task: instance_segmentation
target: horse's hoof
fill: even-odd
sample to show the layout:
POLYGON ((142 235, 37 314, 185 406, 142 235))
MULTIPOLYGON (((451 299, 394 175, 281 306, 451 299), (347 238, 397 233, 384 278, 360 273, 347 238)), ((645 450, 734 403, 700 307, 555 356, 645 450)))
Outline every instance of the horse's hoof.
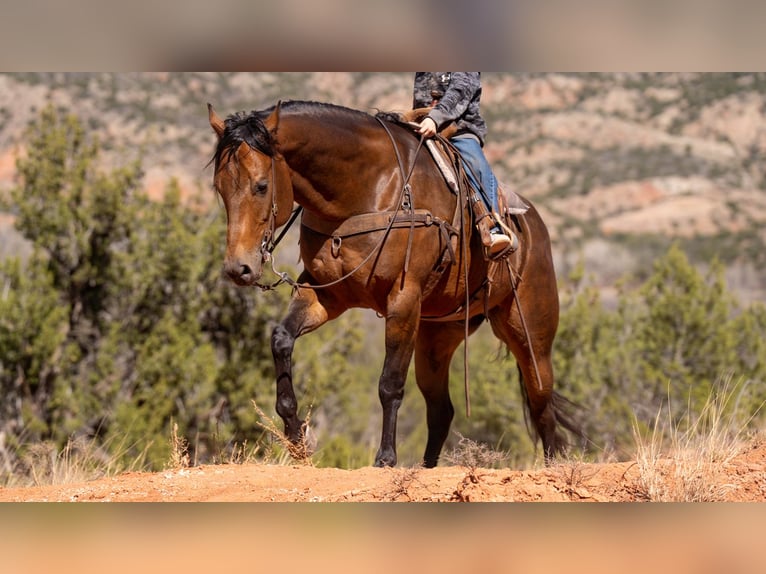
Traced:
POLYGON ((397 459, 395 454, 391 455, 392 454, 384 455, 379 453, 376 457, 374 464, 374 466, 379 468, 388 467, 392 467, 396 466, 397 459))

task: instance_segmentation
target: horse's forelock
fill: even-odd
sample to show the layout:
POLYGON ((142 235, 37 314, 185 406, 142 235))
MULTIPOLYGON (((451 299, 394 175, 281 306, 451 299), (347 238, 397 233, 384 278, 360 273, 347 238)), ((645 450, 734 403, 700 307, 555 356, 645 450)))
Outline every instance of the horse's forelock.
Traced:
POLYGON ((223 160, 229 160, 242 143, 246 143, 250 148, 270 156, 274 156, 274 147, 270 133, 263 121, 259 112, 239 112, 228 117, 224 122, 224 131, 219 141, 212 161, 218 166, 223 160))
POLYGON ((263 121, 261 113, 253 112, 247 115, 240 114, 231 117, 225 122, 226 130, 230 130, 234 139, 245 142, 252 148, 267 155, 272 156, 274 152, 272 139, 269 131, 263 121))

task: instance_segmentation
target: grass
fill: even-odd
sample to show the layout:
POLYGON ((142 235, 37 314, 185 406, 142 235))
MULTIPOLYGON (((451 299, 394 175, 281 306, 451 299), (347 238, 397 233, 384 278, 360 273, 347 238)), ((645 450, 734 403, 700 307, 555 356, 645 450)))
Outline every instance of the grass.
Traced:
POLYGON ((598 473, 597 467, 588 466, 581 456, 570 456, 555 463, 551 468, 555 475, 562 480, 564 484, 563 491, 571 500, 578 500, 583 498, 582 491, 587 490, 586 483, 598 473))
POLYGON ((97 443, 97 439, 73 438, 68 440, 66 445, 60 449, 51 442, 43 442, 26 445, 14 450, 0 444, 0 458, 4 464, 0 473, 0 486, 11 487, 61 485, 88 481, 117 475, 124 472, 147 469, 147 453, 151 443, 147 444, 139 453, 130 458, 127 453, 136 451, 129 445, 119 442, 113 451, 106 445, 97 443))
POLYGON ((748 383, 741 381, 733 384, 730 376, 722 380, 708 397, 706 402, 696 416, 689 408, 681 421, 677 422, 669 415, 670 405, 659 410, 649 433, 639 432, 638 424, 634 424, 634 436, 637 448, 636 461, 639 470, 638 487, 639 497, 646 501, 669 502, 712 502, 725 500, 726 496, 735 486, 724 481, 723 469, 748 445, 748 427, 763 405, 759 406, 753 413, 743 414, 740 407, 740 400, 747 389, 748 383))
POLYGON ((279 464, 289 464, 289 459, 303 465, 313 466, 312 456, 314 451, 314 443, 310 429, 310 410, 301 426, 301 441, 297 444, 292 442, 277 425, 277 423, 263 412, 253 400, 253 405, 261 420, 256 423, 274 438, 279 449, 275 450, 272 455, 276 454, 276 462, 279 464))
MULTIPOLYGON (((48 441, 10 447, 0 432, 0 487, 55 486, 89 481, 133 471, 147 471, 150 467, 147 455, 151 442, 140 447, 123 443, 99 443, 97 438, 70 438, 63 449, 48 441)), ((263 445, 250 447, 246 444, 235 444, 227 455, 220 453, 216 460, 218 464, 242 464, 257 460, 269 464, 288 465, 296 462, 305 465, 312 465, 313 448, 309 426, 310 412, 303 426, 303 440, 297 445, 290 442, 274 421, 253 403, 261 420, 257 423, 275 439, 262 454, 263 445)), ((191 459, 188 439, 179 434, 178 424, 172 420, 169 440, 170 456, 165 465, 166 470, 182 470, 196 465, 191 459)))
POLYGON ((466 467, 473 481, 478 478, 477 471, 483 468, 494 468, 505 461, 509 459, 509 454, 505 452, 500 452, 483 443, 479 443, 463 436, 458 431, 453 431, 455 435, 459 437, 459 441, 455 448, 444 455, 444 459, 452 465, 466 467))
POLYGON ((386 469, 391 475, 391 487, 389 491, 382 496, 381 500, 386 502, 409 501, 413 500, 410 490, 413 485, 417 482, 418 476, 423 467, 417 466, 415 467, 393 468, 386 469))
MULTIPOLYGON (((49 440, 12 447, 6 443, 0 432, 0 487, 58 486, 95 480, 127 472, 152 470, 147 455, 152 442, 141 446, 118 443, 113 450, 108 441, 102 444, 95 438, 70 438, 62 449, 49 440)), ((234 444, 226 453, 222 452, 216 457, 215 464, 242 464, 260 460, 270 463, 288 465, 292 456, 305 464, 310 464, 311 459, 307 444, 303 446, 304 451, 292 444, 256 406, 259 414, 268 422, 260 425, 277 437, 277 443, 283 446, 285 450, 273 449, 264 456, 260 456, 261 445, 251 448, 246 444, 234 444)), ((197 465, 191 459, 188 439, 178 433, 178 424, 172 420, 169 440, 170 456, 165 465, 165 470, 182 470, 197 465)))
POLYGON ((466 475, 458 485, 452 495, 452 500, 460 502, 471 502, 471 495, 470 491, 473 486, 479 484, 482 476, 481 469, 492 468, 509 458, 507 453, 499 452, 484 444, 478 443, 461 435, 456 431, 454 432, 459 438, 458 445, 443 457, 454 466, 466 467, 466 475))
POLYGON ((178 435, 178 424, 173 420, 171 430, 171 457, 168 463, 168 468, 173 469, 177 469, 188 468, 190 465, 190 458, 188 450, 188 441, 183 437, 178 435))

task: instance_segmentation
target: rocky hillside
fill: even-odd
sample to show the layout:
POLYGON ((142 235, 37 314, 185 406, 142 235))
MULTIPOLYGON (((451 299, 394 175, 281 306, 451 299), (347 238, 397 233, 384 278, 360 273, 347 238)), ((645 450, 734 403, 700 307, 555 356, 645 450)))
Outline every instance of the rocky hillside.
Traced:
MULTIPOLYGON (((592 278, 606 288, 626 272, 644 273, 651 261, 673 241, 679 241, 692 259, 704 266, 715 255, 727 263, 729 284, 745 302, 766 299, 766 168, 766 74, 528 74, 488 73, 484 75, 483 109, 490 128, 486 151, 500 179, 534 201, 542 211, 552 233, 560 276, 581 261, 592 278)), ((186 193, 212 198, 207 167, 214 139, 207 123, 206 102, 211 102, 221 114, 265 107, 281 99, 313 99, 370 111, 408 108, 411 100, 411 75, 407 73, 31 73, 0 75, 0 194, 13 184, 15 158, 23 151, 23 128, 48 101, 74 112, 99 136, 107 159, 117 165, 141 154, 146 172, 146 189, 160 194, 168 178, 177 177, 186 193)), ((11 215, 0 213, 0 256, 17 251, 21 243, 10 229, 11 215)))

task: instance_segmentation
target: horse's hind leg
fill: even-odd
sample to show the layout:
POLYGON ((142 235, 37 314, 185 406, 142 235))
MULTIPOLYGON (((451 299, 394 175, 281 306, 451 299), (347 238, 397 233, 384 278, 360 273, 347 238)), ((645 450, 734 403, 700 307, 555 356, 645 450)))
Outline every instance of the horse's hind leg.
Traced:
MULTIPOLYGON (((415 364, 417 383, 426 403, 427 413, 428 438, 423 460, 424 467, 431 468, 436 466, 454 415, 454 411, 449 392, 449 369, 453 354, 465 336, 465 325, 461 323, 437 323, 421 322, 415 349, 415 364)), ((469 335, 483 322, 483 317, 473 318, 469 326, 469 335)))
POLYGON ((558 431, 558 422, 554 399, 552 362, 550 352, 535 357, 536 361, 528 358, 517 359, 522 388, 522 393, 525 397, 531 421, 534 426, 535 433, 540 437, 543 447, 543 452, 546 463, 551 462, 556 455, 564 451, 566 447, 566 443, 558 431))
POLYGON ((554 378, 551 355, 553 341, 558 323, 558 299, 547 308, 524 308, 527 330, 526 332, 513 297, 509 297, 502 305, 493 309, 489 314, 492 330, 508 347, 516 358, 523 385, 522 390, 525 396, 532 429, 542 441, 544 455, 547 463, 566 447, 564 437, 557 432, 557 416, 553 390, 554 378))
POLYGON ((298 337, 314 330, 326 322, 330 318, 327 309, 319 300, 315 291, 304 289, 298 291, 291 301, 287 315, 280 324, 273 329, 271 340, 271 345, 276 374, 276 411, 285 423, 285 434, 292 443, 297 444, 302 440, 302 422, 297 415, 297 402, 294 391, 292 376, 292 358, 295 341, 298 337))

